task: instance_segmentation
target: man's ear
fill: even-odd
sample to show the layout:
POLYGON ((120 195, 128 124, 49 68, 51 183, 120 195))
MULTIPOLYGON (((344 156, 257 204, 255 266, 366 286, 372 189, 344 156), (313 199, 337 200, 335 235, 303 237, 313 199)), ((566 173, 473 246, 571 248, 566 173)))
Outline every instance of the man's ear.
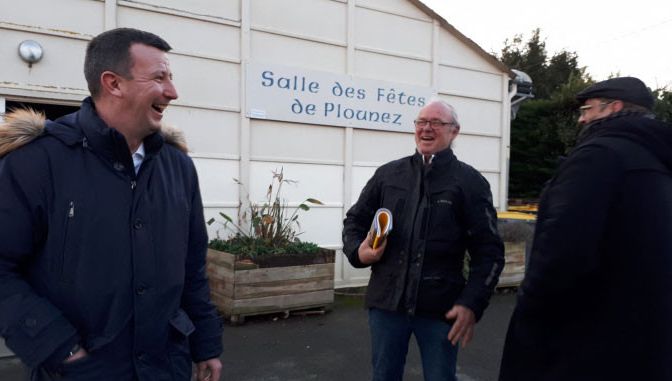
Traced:
POLYGON ((619 100, 614 100, 611 105, 612 105, 614 112, 619 112, 624 108, 624 104, 623 101, 619 100))
POLYGON ((121 79, 116 73, 109 71, 105 71, 101 74, 100 79, 101 83, 101 87, 104 93, 108 93, 114 96, 121 96, 121 79))

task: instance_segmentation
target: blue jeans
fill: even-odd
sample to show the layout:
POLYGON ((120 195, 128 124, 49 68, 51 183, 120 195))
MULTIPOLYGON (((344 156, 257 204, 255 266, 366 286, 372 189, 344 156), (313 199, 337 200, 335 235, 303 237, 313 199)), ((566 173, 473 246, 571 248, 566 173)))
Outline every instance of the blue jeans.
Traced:
POLYGON ((372 308, 369 311, 369 324, 371 336, 372 352, 373 381, 402 381, 410 337, 414 334, 419 347, 422 360, 424 381, 456 381, 456 364, 458 348, 448 341, 447 337, 451 327, 450 323, 440 320, 409 315, 372 308))

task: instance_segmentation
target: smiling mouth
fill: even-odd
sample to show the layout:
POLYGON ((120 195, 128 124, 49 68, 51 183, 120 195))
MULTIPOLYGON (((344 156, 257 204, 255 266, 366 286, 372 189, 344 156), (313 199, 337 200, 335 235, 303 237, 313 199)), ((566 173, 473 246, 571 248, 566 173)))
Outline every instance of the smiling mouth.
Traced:
POLYGON ((152 107, 154 110, 160 114, 163 114, 164 110, 166 109, 168 105, 166 104, 153 104, 152 107))

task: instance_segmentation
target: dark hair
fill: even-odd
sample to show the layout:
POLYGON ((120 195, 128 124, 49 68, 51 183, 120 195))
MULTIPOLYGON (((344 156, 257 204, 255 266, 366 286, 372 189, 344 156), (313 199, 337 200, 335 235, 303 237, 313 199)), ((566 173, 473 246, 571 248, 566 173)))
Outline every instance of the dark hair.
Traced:
POLYGON ((101 88, 100 79, 101 74, 105 71, 112 71, 126 78, 131 78, 130 72, 132 65, 130 54, 130 49, 132 45, 137 43, 147 45, 161 50, 167 52, 172 49, 170 45, 160 37, 152 33, 140 30, 129 28, 117 28, 102 33, 92 39, 88 44, 84 64, 84 73, 90 93, 94 99, 98 96, 101 88))

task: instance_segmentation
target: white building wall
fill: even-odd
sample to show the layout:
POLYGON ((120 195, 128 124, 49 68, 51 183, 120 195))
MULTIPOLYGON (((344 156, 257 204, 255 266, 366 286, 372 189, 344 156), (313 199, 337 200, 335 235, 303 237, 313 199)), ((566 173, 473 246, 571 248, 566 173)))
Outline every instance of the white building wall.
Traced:
MULTIPOLYGON (((488 59, 441 20, 421 8, 416 0, 140 0, 130 1, 112 0, 0 0, 0 106, 4 99, 73 104, 88 94, 82 72, 85 45, 96 34, 115 27, 134 27, 151 31, 165 38, 174 48, 169 57, 180 97, 167 111, 165 121, 185 131, 199 174, 207 220, 222 211, 234 217, 242 200, 262 201, 273 170, 283 168, 286 177, 299 181, 298 186, 286 186, 285 194, 291 207, 311 196, 325 202, 302 215, 303 239, 313 240, 326 247, 341 249, 342 219, 377 166, 414 152, 413 125, 405 133, 255 119, 246 117, 246 67, 253 61, 435 89, 438 95, 456 107, 463 128, 455 144, 456 155, 482 172, 490 183, 497 206, 505 203, 508 148, 508 72, 488 59), (44 60, 30 68, 16 56, 17 45, 24 39, 37 40, 45 49, 44 60), (236 185, 234 178, 242 180, 244 187, 236 185)), ((337 287, 365 284, 370 270, 354 270, 340 254, 336 264, 337 287)), ((211 236, 216 235, 217 225, 209 226, 211 236)))

